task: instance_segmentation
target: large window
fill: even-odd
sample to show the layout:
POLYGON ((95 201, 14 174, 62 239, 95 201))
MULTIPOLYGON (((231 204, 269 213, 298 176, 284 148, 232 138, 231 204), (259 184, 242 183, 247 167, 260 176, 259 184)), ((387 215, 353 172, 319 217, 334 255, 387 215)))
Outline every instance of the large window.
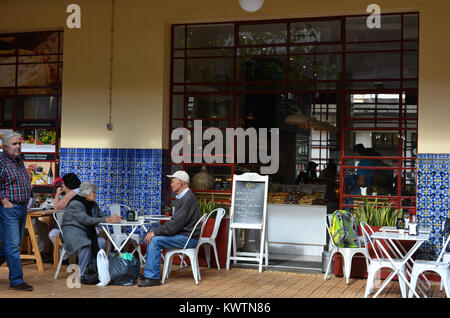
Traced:
POLYGON ((34 193, 53 193, 52 179, 58 175, 57 166, 59 143, 61 108, 62 51, 63 31, 49 31, 47 32, 37 32, 6 34, 0 34, 0 134, 10 130, 16 130, 23 134, 22 150, 27 168, 33 176, 32 182, 34 193))
MULTIPOLYGON (((183 127, 193 131, 195 119, 202 119, 203 129, 214 127, 224 130, 228 127, 280 128, 280 169, 270 177, 272 183, 294 184, 299 173, 311 161, 317 162, 319 174, 333 162, 337 165, 336 186, 336 203, 341 207, 352 206, 359 195, 352 193, 350 183, 357 178, 361 156, 353 152, 355 144, 361 143, 367 150, 366 157, 374 162, 373 167, 368 168, 387 178, 388 189, 382 188, 378 176, 369 194, 392 202, 397 206, 414 208, 414 185, 417 130, 418 13, 381 15, 382 29, 367 29, 366 16, 335 17, 331 18, 173 25, 172 31, 171 115, 170 120, 171 133, 174 128, 183 127), (286 124, 286 117, 300 112, 313 121, 312 125, 286 124)), ((253 164, 225 164, 206 165, 211 180, 206 188, 194 190, 198 193, 230 201, 232 175, 250 171, 259 172, 260 162, 253 164)), ((193 177, 200 172, 205 162, 170 164, 171 171, 183 168, 193 177)))

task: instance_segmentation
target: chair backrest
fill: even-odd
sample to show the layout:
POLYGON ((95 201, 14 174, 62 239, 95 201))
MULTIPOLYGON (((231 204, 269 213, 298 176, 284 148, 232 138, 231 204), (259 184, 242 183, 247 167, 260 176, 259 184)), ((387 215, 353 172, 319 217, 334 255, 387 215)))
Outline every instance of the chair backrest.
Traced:
MULTIPOLYGON (((110 215, 117 215, 121 216, 121 207, 123 207, 127 209, 128 212, 130 209, 127 205, 116 203, 112 203, 114 204, 109 204, 105 207, 109 209, 110 215)), ((112 226, 113 230, 113 234, 118 234, 122 233, 122 227, 117 225, 114 225, 112 226)))
POLYGON ((53 213, 53 215, 54 219, 60 232, 61 236, 62 237, 63 237, 62 224, 62 220, 65 210, 58 210, 53 213))
POLYGON ((450 241, 450 236, 449 234, 443 245, 439 255, 436 261, 436 264, 434 265, 438 266, 442 259, 445 252, 446 248, 450 241))
POLYGON ((385 255, 386 251, 383 252, 384 247, 380 246, 382 248, 377 248, 375 244, 371 238, 370 235, 374 233, 374 232, 367 223, 361 221, 360 226, 363 235, 364 245, 366 249, 369 260, 373 261, 374 259, 370 253, 369 246, 371 246, 371 249, 374 253, 377 260, 380 262, 381 258, 386 258, 387 256, 385 255))
POLYGON ((226 212, 225 209, 221 208, 218 208, 210 212, 205 220, 205 222, 203 222, 202 227, 201 233, 203 233, 204 227, 205 227, 208 220, 214 212, 217 212, 216 215, 214 227, 212 233, 209 238, 214 239, 216 238, 218 233, 221 221, 226 212))
MULTIPOLYGON (((325 217, 325 225, 327 230, 328 236, 329 234, 330 243, 334 248, 338 248, 334 241, 334 238, 330 231, 330 228, 329 228, 331 224, 333 215, 331 214, 327 214, 325 217)), ((337 235, 338 235, 338 233, 334 234, 337 235)))
POLYGON ((202 224, 202 229, 204 225, 203 226, 203 221, 206 219, 207 215, 208 214, 203 214, 203 216, 198 220, 190 234, 190 235, 183 248, 183 250, 185 250, 192 236, 199 224, 202 224))

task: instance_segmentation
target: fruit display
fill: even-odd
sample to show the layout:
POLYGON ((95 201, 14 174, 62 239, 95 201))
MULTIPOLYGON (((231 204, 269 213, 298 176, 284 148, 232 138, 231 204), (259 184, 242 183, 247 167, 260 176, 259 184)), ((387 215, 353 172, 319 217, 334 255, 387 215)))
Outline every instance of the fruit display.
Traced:
POLYGON ((270 192, 268 195, 268 203, 277 204, 288 204, 311 205, 326 205, 327 203, 325 199, 323 198, 324 194, 320 192, 316 192, 312 194, 310 194, 303 192, 270 192))

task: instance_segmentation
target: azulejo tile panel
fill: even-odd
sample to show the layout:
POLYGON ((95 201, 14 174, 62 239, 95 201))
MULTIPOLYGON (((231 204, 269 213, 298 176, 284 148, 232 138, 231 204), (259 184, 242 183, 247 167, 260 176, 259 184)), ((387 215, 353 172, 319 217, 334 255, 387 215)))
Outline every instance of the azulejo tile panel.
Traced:
POLYGON ((61 148, 60 165, 60 176, 70 172, 76 173, 82 182, 92 182, 98 186, 97 199, 101 209, 105 209, 106 205, 113 203, 119 203, 127 205, 132 209, 141 211, 145 214, 160 214, 167 201, 167 191, 168 151, 159 149, 102 149, 80 148, 61 148))
POLYGON ((417 217, 419 228, 431 228, 431 234, 430 240, 424 243, 420 249, 420 257, 424 259, 436 259, 442 247, 442 236, 440 232, 443 224, 448 215, 449 199, 449 191, 450 187, 449 180, 450 154, 418 154, 417 161, 417 217))

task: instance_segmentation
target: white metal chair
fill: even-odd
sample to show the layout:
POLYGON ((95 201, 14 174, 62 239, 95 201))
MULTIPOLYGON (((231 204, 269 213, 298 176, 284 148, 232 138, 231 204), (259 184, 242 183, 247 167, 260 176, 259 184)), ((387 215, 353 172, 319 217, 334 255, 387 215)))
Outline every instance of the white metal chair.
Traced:
MULTIPOLYGON (((361 222, 360 226, 361 228, 368 257, 369 263, 367 268, 368 272, 368 276, 366 286, 364 297, 367 298, 369 294, 371 294, 373 289, 376 276, 376 274, 380 269, 384 268, 388 268, 394 271, 399 268, 399 269, 403 274, 406 278, 406 270, 400 259, 389 257, 384 246, 378 241, 376 241, 377 245, 376 246, 369 235, 374 233, 367 223, 361 222), (369 252, 369 246, 371 246, 376 257, 372 257, 369 252)), ((404 298, 407 296, 407 286, 405 282, 401 279, 399 279, 401 293, 404 298)))
MULTIPOLYGON (((445 249, 444 248, 443 260, 442 260, 445 264, 445 262, 450 263, 450 252, 445 251, 445 249)), ((441 293, 442 292, 444 287, 444 282, 441 278, 440 289, 441 293)), ((445 233, 443 233, 443 238, 442 242, 445 247, 445 233)), ((441 232, 443 232, 445 227, 445 221, 442 225, 441 232)), ((450 233, 447 235, 450 236, 450 233)))
POLYGON ((333 257, 337 253, 341 253, 343 260, 343 264, 344 276, 346 280, 346 284, 349 284, 349 280, 351 272, 352 259, 357 253, 364 255, 366 260, 366 264, 368 267, 368 262, 367 260, 368 256, 367 251, 365 247, 339 247, 335 244, 333 236, 330 231, 329 227, 331 224, 332 218, 332 214, 330 214, 325 217, 325 223, 329 237, 330 241, 329 248, 331 249, 328 263, 326 271, 324 276, 324 280, 326 280, 330 269, 333 257))
POLYGON ((208 268, 210 268, 210 244, 213 248, 216 262, 218 270, 220 270, 220 266, 218 256, 216 244, 215 240, 217 236, 222 219, 226 212, 224 208, 217 208, 209 213, 209 214, 205 220, 204 224, 206 224, 211 215, 215 212, 217 212, 215 220, 214 227, 212 233, 210 237, 205 237, 201 236, 198 243, 197 248, 197 256, 200 246, 204 246, 206 260, 207 262, 208 268))
POLYGON ((184 255, 188 256, 190 261, 195 282, 197 285, 199 280, 201 280, 199 267, 198 263, 197 252, 198 243, 195 248, 186 248, 191 238, 197 227, 201 224, 201 234, 204 226, 204 221, 208 214, 204 214, 197 222, 192 230, 188 239, 182 249, 167 249, 165 256, 163 272, 162 279, 161 283, 164 284, 166 278, 168 278, 171 268, 173 257, 175 255, 181 255, 180 267, 182 266, 184 259, 184 255))
MULTIPOLYGON (((122 232, 122 227, 117 225, 113 225, 112 228, 113 230, 111 234, 111 238, 113 239, 115 244, 120 247, 122 243, 126 238, 127 240, 128 235, 122 232)), ((128 206, 123 204, 114 203, 106 206, 107 209, 109 209, 110 215, 117 215, 121 216, 121 207, 123 207, 128 210, 127 211, 131 210, 128 206)), ((131 235, 130 239, 136 241, 137 245, 136 249, 140 251, 140 238, 139 234, 134 234, 132 235, 131 235)))
MULTIPOLYGON (((59 234, 62 239, 63 237, 63 233, 61 225, 64 212, 64 210, 58 210, 60 211, 55 211, 53 214, 54 219, 57 225, 60 232, 59 234)), ((63 244, 59 257, 58 264, 54 278, 56 280, 60 270, 62 262, 66 253, 67 253, 65 249, 63 244)), ((59 247, 54 247, 57 248, 59 247)))
POLYGON ((439 255, 436 261, 422 260, 415 260, 411 276, 411 289, 408 294, 408 298, 412 298, 413 292, 415 289, 417 284, 418 278, 422 273, 427 272, 434 272, 440 275, 441 279, 441 292, 443 287, 446 292, 447 298, 450 298, 450 261, 447 257, 447 260, 443 260, 444 253, 446 248, 450 241, 450 234, 445 241, 443 245, 439 255))

